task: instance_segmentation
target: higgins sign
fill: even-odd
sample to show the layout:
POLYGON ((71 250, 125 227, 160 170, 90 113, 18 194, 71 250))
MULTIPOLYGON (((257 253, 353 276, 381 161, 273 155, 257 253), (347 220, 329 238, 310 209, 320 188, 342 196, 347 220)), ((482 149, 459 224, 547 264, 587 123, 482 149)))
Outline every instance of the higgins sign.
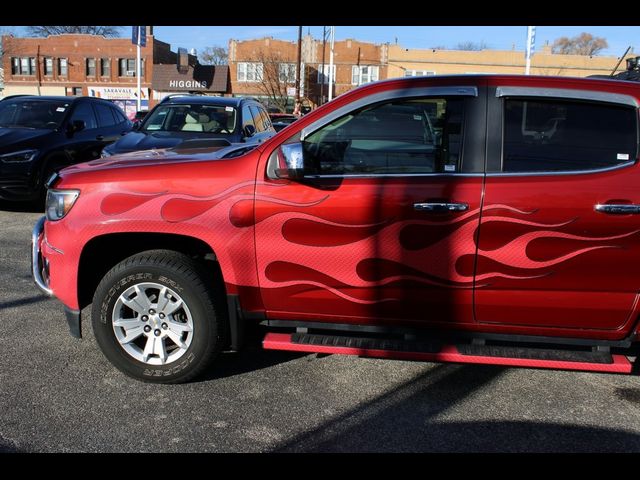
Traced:
POLYGON ((194 88, 201 89, 207 89, 209 85, 206 81, 188 80, 171 80, 168 82, 169 88, 181 88, 196 89, 194 88))

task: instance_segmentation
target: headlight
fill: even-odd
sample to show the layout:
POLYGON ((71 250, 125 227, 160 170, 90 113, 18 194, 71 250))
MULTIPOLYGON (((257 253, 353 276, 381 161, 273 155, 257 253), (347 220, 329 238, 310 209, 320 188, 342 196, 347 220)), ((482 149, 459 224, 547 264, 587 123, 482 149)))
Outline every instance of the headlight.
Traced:
POLYGON ((103 149, 101 153, 101 158, 104 158, 112 156, 112 154, 105 149, 103 149))
POLYGON ((78 190, 58 190, 52 189, 47 191, 47 197, 45 210, 47 219, 51 221, 61 220, 72 208, 80 193, 78 190))
POLYGON ((38 150, 24 150, 22 151, 13 152, 6 154, 0 155, 0 161, 7 163, 21 163, 28 162, 34 159, 38 152, 38 150))

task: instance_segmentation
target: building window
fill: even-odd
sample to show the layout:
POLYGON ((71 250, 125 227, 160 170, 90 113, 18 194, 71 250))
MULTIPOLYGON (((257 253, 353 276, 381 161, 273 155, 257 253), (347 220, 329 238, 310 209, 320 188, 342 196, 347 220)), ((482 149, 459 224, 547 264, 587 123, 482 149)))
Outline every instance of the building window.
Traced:
POLYGON ((318 78, 317 83, 321 83, 328 84, 329 82, 329 73, 331 70, 331 79, 335 84, 336 72, 336 65, 324 64, 326 65, 318 65, 318 78))
POLYGON ((379 66, 366 66, 368 65, 360 66, 354 65, 352 68, 352 85, 360 85, 374 81, 377 81, 379 76, 379 66))
POLYGON ((262 81, 263 77, 263 63, 258 63, 241 62, 237 64, 237 81, 242 82, 251 82, 262 81))
MULTIPOLYGON (((136 68, 135 66, 136 62, 135 58, 120 58, 118 64, 119 62, 119 77, 136 77, 136 68)), ((140 67, 141 77, 142 79, 144 76, 144 66, 145 64, 144 59, 141 59, 141 63, 140 67)))
POLYGON ((281 63, 278 65, 279 69, 279 81, 283 83, 295 83, 296 79, 296 63, 281 63))
POLYGON ((36 75, 36 64, 35 57, 16 57, 12 59, 12 75, 36 75))
POLYGON ((436 71, 418 70, 411 70, 407 69, 404 73, 405 78, 406 77, 425 76, 431 76, 436 75, 436 71))
POLYGON ((67 76, 68 74, 68 59, 64 58, 59 58, 58 61, 58 75, 61 76, 67 76))
POLYGON ((72 92, 73 92, 73 96, 82 96, 82 87, 73 87, 72 92))
POLYGON ((44 68, 44 75, 47 76, 52 76, 53 74, 53 58, 49 57, 45 57, 43 66, 44 68))
POLYGON ((87 58, 86 61, 86 76, 89 77, 95 77, 96 71, 96 62, 95 58, 87 58))
POLYGON ((110 59, 106 58, 102 58, 100 61, 100 75, 103 77, 110 77, 110 59))

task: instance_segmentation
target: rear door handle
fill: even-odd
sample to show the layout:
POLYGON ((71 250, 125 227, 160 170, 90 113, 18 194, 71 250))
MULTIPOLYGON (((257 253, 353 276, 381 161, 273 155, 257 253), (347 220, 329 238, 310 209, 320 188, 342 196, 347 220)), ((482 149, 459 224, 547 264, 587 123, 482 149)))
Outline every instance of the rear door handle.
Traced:
POLYGON ((454 203, 432 202, 425 203, 414 203, 414 209, 418 211, 423 211, 429 213, 461 212, 468 210, 469 206, 465 203, 454 203))
POLYGON ((102 135, 98 135, 97 137, 96 135, 96 140, 100 141, 104 140, 104 136, 102 135))
POLYGON ((640 214, 640 205, 632 204, 596 204, 594 207, 595 211, 608 214, 640 214))

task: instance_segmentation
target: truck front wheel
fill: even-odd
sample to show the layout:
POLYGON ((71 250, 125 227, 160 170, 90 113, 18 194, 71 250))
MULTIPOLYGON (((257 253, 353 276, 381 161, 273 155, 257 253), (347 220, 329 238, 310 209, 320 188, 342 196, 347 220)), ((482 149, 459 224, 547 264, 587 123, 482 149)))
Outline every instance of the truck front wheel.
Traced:
POLYGON ((134 255, 120 262, 107 273, 98 286, 93 299, 92 324, 96 340, 106 357, 119 369, 129 376, 148 382, 167 383, 180 383, 192 380, 211 365, 222 344, 222 306, 206 280, 207 276, 200 265, 185 255, 172 251, 155 250, 134 255))

